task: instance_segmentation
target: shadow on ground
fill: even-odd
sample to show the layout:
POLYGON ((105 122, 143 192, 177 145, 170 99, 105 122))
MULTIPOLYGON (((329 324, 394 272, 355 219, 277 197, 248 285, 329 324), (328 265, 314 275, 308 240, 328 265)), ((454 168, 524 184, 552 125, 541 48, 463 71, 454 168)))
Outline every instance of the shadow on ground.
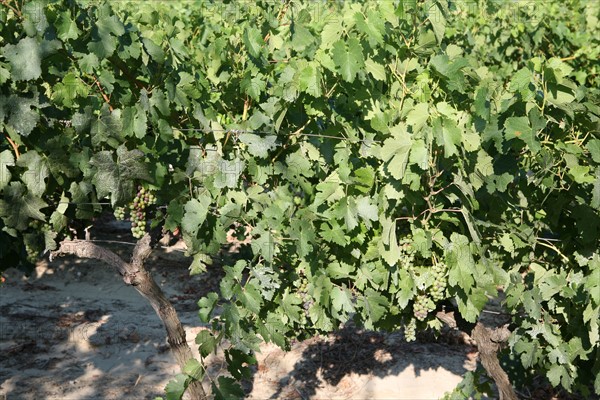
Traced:
MULTIPOLYGON (((438 398, 446 392, 453 389, 467 370, 474 368, 475 364, 468 359, 469 354, 474 355, 474 349, 467 345, 456 343, 406 343, 400 333, 381 333, 362 330, 349 326, 325 338, 314 338, 297 345, 288 353, 273 353, 259 359, 259 365, 255 380, 255 386, 264 384, 261 374, 264 370, 277 369, 281 378, 271 384, 274 390, 267 397, 271 399, 347 398, 352 399, 419 399, 438 398)), ((261 398, 253 393, 252 398, 261 398)))

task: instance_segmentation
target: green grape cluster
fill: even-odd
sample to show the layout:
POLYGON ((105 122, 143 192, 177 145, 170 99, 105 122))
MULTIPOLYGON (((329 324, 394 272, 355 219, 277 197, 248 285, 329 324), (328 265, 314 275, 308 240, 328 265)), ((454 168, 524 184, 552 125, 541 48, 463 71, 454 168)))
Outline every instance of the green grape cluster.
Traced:
POLYGON ((402 267, 406 269, 410 269, 414 264, 415 254, 415 250, 412 244, 412 236, 408 235, 399 240, 399 246, 401 250, 400 255, 399 263, 402 267))
POLYGON ((313 303, 314 303, 313 299, 309 296, 307 291, 308 285, 308 280, 306 277, 302 277, 300 281, 300 283, 298 287, 298 292, 301 298, 302 298, 303 304, 304 313, 305 317, 309 317, 309 310, 313 303))
POLYGON ((156 202, 156 198, 153 193, 140 186, 135 197, 129 205, 129 212, 131 223, 131 230, 134 238, 139 239, 145 235, 147 222, 146 219, 146 208, 156 202))
POLYGON ((114 210, 114 215, 116 219, 121 221, 130 220, 131 222, 131 229, 133 236, 137 239, 143 237, 146 231, 147 219, 147 214, 146 212, 148 207, 156 202, 156 196, 150 191, 138 185, 138 189, 135 197, 131 203, 127 207, 116 207, 114 210))
POLYGON ((25 243, 25 248, 27 257, 27 261, 31 263, 35 263, 38 260, 39 256, 38 252, 33 246, 26 242, 25 243))
POLYGON ((50 225, 38 220, 31 220, 28 225, 33 232, 26 233, 24 237, 24 241, 26 256, 26 260, 31 263, 35 263, 40 257, 41 253, 43 249, 44 242, 43 238, 43 234, 50 231, 50 225))
POLYGON ((404 337, 406 342, 411 342, 416 340, 416 334, 417 322, 415 318, 411 318, 408 324, 405 325, 404 330, 404 337))
POLYGON ((445 298, 445 292, 447 284, 446 278, 447 270, 447 265, 443 262, 435 262, 432 268, 432 272, 434 277, 434 282, 429 291, 430 296, 434 302, 439 302, 445 298))
POLYGON ((116 207, 114 211, 114 215, 117 220, 124 221, 126 218, 126 212, 125 207, 116 207))
POLYGON ((421 321, 425 320, 429 312, 434 308, 434 304, 428 296, 424 294, 419 294, 415 299, 413 306, 413 313, 416 318, 421 321))

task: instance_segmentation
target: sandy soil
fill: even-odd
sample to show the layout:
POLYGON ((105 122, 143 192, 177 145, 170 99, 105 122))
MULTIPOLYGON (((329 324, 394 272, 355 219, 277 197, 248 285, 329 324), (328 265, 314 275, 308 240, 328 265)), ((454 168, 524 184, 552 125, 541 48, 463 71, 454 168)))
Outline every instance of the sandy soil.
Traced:
MULTIPOLYGON (((66 258, 38 264, 34 274, 28 278, 15 269, 5 272, 7 281, 0 289, 0 394, 10 399, 49 399, 64 400, 97 399, 150 399, 163 395, 165 385, 179 370, 168 349, 162 324, 148 303, 133 289, 125 285, 115 271, 94 261, 66 258)), ((296 344, 288 353, 270 344, 264 344, 251 380, 244 384, 249 399, 437 399, 455 387, 464 372, 475 368, 475 348, 463 343, 405 343, 399 334, 380 334, 348 328, 327 337, 315 338, 296 344)), ((200 276, 188 277, 187 262, 176 249, 163 249, 155 252, 148 265, 153 275, 174 304, 185 327, 188 341, 193 350, 195 335, 204 328, 197 317, 195 301, 216 286, 220 275, 217 269, 200 276)), ((226 372, 221 351, 211 358, 209 375, 213 378, 226 372)), ((117 246, 116 251, 124 255, 132 249, 117 246)))

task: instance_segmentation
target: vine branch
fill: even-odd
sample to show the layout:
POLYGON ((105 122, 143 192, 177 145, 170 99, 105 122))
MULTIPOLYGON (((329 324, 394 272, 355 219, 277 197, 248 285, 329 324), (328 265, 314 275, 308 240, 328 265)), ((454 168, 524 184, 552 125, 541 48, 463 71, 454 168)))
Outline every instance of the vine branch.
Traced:
POLYGON ((6 132, 5 133, 5 137, 9 143, 12 147, 15 154, 15 158, 18 160, 20 156, 20 151, 19 153, 18 145, 10 138, 6 132))
POLYGON ((13 11, 19 18, 22 18, 22 14, 20 10, 15 7, 11 6, 8 0, 1 0, 0 3, 1 4, 13 11))
POLYGON ((248 113, 250 106, 250 100, 248 96, 246 96, 246 98, 244 102, 244 106, 242 118, 243 121, 246 121, 248 113))
MULTIPOLYGON (((155 228, 139 240, 134 249, 131 263, 126 262, 116 254, 110 250, 87 241, 81 240, 66 240, 62 242, 57 250, 50 253, 51 262, 56 256, 74 255, 80 258, 96 259, 116 268, 123 277, 124 282, 128 285, 133 286, 150 304, 163 323, 167 333, 167 341, 181 369, 184 369, 188 361, 194 358, 186 339, 186 335, 175 309, 150 274, 144 267, 144 262, 151 252, 156 233, 161 229, 155 228)), ((192 381, 189 386, 187 393, 195 400, 208 398, 200 381, 192 381)))
POLYGON ((124 276, 128 273, 130 269, 129 265, 125 262, 116 254, 110 250, 87 241, 81 240, 66 240, 61 242, 58 249, 50 253, 50 261, 57 257, 65 255, 73 255, 81 258, 96 259, 102 261, 118 270, 120 274, 124 276))
POLYGON ((97 77, 94 76, 95 83, 99 89, 100 92, 104 100, 108 105, 109 106, 109 110, 112 112, 114 109, 110 102, 110 100, 109 98, 104 91, 100 83, 97 78, 97 77))
POLYGON ((507 325, 493 329, 485 326, 479 321, 472 332, 472 338, 476 341, 480 360, 487 373, 494 381, 498 389, 500 400, 519 400, 506 373, 501 366, 498 358, 497 353, 508 340, 511 334, 507 325))

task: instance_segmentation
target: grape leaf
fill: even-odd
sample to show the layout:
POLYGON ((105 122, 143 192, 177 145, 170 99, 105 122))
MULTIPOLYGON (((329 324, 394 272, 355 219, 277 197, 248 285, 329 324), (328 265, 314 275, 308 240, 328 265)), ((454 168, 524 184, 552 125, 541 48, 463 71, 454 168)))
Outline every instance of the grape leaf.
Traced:
POLYGON ((349 239, 346 235, 345 237, 343 230, 339 226, 337 223, 330 222, 336 226, 331 226, 325 222, 321 224, 320 236, 325 240, 342 246, 348 245, 349 239))
POLYGON ((368 318, 365 322, 365 326, 372 329, 375 323, 379 321, 385 314, 389 306, 387 299, 382 295, 374 290, 369 288, 365 291, 365 295, 362 299, 362 305, 364 309, 367 318, 368 318))
POLYGON ((356 209, 359 216, 364 219, 366 223, 370 225, 369 221, 378 221, 378 209, 376 205, 371 203, 371 197, 361 196, 356 199, 356 209))
POLYGON ((218 339, 208 330, 202 330, 197 334, 195 339, 195 343, 199 345, 199 352, 202 357, 206 357, 216 350, 218 343, 218 339))
POLYGON ((245 287, 238 286, 239 289, 236 294, 238 299, 244 306, 248 310, 257 314, 260 312, 260 308, 262 304, 262 297, 260 292, 255 285, 254 281, 249 281, 243 286, 245 287))
POLYGON ((562 384, 566 389, 569 389, 571 385, 571 379, 569 373, 564 365, 556 364, 550 365, 550 367, 546 375, 551 384, 556 387, 562 384))
POLYGON ((354 13, 354 20, 355 18, 357 28, 361 31, 366 34, 370 42, 374 44, 383 44, 385 31, 385 24, 382 18, 381 19, 381 14, 377 13, 373 10, 369 10, 367 13, 367 19, 365 19, 362 13, 358 12, 354 13))
POLYGON ((103 7, 102 12, 104 15, 99 18, 96 23, 98 30, 104 33, 108 33, 113 34, 118 37, 125 34, 125 28, 123 24, 116 15, 108 15, 110 12, 108 7, 103 7))
POLYGON ((399 180, 403 178, 408 162, 409 153, 413 142, 410 135, 401 127, 389 128, 394 137, 386 139, 381 150, 381 154, 383 161, 387 162, 387 169, 391 176, 399 180))
POLYGON ((195 236, 204 222, 208 213, 211 202, 210 196, 203 194, 196 198, 191 199, 184 205, 185 213, 181 222, 181 225, 184 231, 192 236, 195 236))
POLYGON ((113 152, 109 151, 102 151, 93 155, 89 163, 96 168, 92 178, 100 199, 110 195, 110 200, 112 205, 123 204, 132 198, 134 189, 134 179, 151 181, 148 168, 143 160, 144 154, 139 150, 128 150, 123 144, 116 149, 116 162, 113 158, 113 152))
POLYGON ((11 66, 11 78, 16 81, 27 80, 33 80, 39 78, 42 72, 41 67, 42 53, 41 48, 38 42, 35 38, 25 37, 19 41, 16 45, 7 44, 3 49, 4 56, 9 62, 11 66))
POLYGON ((416 293, 416 287, 412 276, 406 269, 400 269, 398 279, 399 286, 399 290, 396 295, 396 298, 398 302, 398 306, 401 308, 405 308, 416 293))
POLYGON ((525 67, 515 73, 510 81, 509 86, 509 90, 513 92, 522 91, 528 88, 533 79, 533 75, 529 68, 525 67))
POLYGON ((6 150, 0 153, 0 192, 7 186, 11 179, 11 174, 8 168, 10 166, 14 166, 14 157, 10 150, 6 150))
POLYGON ((18 230, 26 230, 30 218, 44 221, 46 216, 39 210, 48 206, 42 199, 28 192, 20 182, 12 182, 4 188, 4 194, 3 199, 0 199, 0 215, 4 218, 7 225, 18 230))
POLYGON ((333 19, 326 24, 321 31, 321 49, 329 49, 340 37, 343 30, 343 27, 339 20, 333 19))
POLYGON ((38 112, 31 107, 39 108, 41 106, 36 99, 32 99, 11 95, 8 102, 10 109, 10 117, 8 122, 20 135, 27 137, 33 130, 39 122, 40 116, 38 112))
POLYGON ((314 38, 309 29, 304 26, 296 23, 292 35, 292 39, 291 44, 295 50, 295 51, 300 52, 304 51, 308 47, 314 43, 314 38))
POLYGON ((299 89, 304 92, 309 94, 314 97, 320 97, 322 94, 321 81, 322 77, 321 73, 320 68, 316 63, 311 63, 296 73, 297 74, 299 89))
POLYGON ((17 166, 22 167, 28 170, 22 174, 21 179, 26 185, 28 189, 34 196, 41 197, 46 189, 46 180, 49 175, 49 171, 47 163, 47 159, 43 158, 34 150, 26 152, 17 160, 17 166))
POLYGON ((262 137, 258 135, 251 133, 243 133, 239 135, 239 140, 243 143, 248 144, 248 152, 252 155, 256 157, 263 158, 268 157, 269 151, 273 150, 276 146, 276 141, 277 137, 274 135, 269 135, 262 137))
POLYGON ((316 328, 325 331, 329 331, 333 328, 333 324, 331 320, 328 316, 324 309, 315 302, 309 309, 309 315, 310 319, 316 328))
POLYGON ((137 103, 134 107, 129 107, 125 108, 122 115, 123 133, 127 136, 133 135, 138 138, 141 139, 145 137, 147 133, 147 118, 146 113, 141 105, 142 104, 137 103))
POLYGON ((257 28, 249 27, 245 30, 243 38, 246 48, 251 56, 255 58, 259 58, 261 51, 263 45, 264 47, 264 41, 261 32, 257 28))
POLYGON ((182 397, 189 383, 187 375, 181 374, 177 374, 173 379, 169 381, 165 388, 166 396, 166 400, 180 400, 182 397))
POLYGON ((205 369, 202 364, 198 360, 194 359, 189 359, 183 369, 184 373, 195 380, 202 380, 204 375, 205 369))
POLYGON ((504 125, 505 129, 505 136, 507 140, 518 138, 525 142, 534 153, 538 152, 541 148, 540 142, 535 139, 535 133, 531 127, 529 121, 528 117, 511 117, 506 120, 504 125))
POLYGON ((365 61, 365 67, 366 71, 370 73, 374 78, 380 81, 385 81, 387 76, 386 74, 385 67, 377 62, 372 60, 373 59, 369 58, 365 61))
MULTIPOLYGON (((449 157, 458 153, 457 145, 461 143, 462 139, 462 133, 460 129, 453 120, 443 119, 441 131, 441 142, 444 147, 444 156, 449 157)), ((441 121, 441 119, 437 121, 441 121)))
POLYGON ((239 379, 251 379, 252 373, 251 366, 257 363, 256 357, 252 354, 247 354, 237 349, 229 349, 225 351, 225 356, 227 363, 227 368, 234 378, 239 379))
POLYGON ((488 87, 481 87, 477 90, 474 105, 475 114, 487 121, 489 120, 491 110, 490 109, 490 102, 488 98, 488 87))
POLYGON ((352 83, 354 80, 357 74, 364 65, 364 57, 362 51, 362 47, 359 41, 355 38, 349 38, 347 43, 342 40, 339 40, 334 43, 332 50, 332 58, 335 64, 337 70, 345 81, 352 83))
POLYGON ((62 82, 58 83, 54 86, 53 100, 67 107, 72 107, 76 98, 79 97, 86 97, 88 94, 88 88, 80 79, 80 78, 73 73, 69 73, 63 77, 62 82))
POLYGON ((251 76, 249 73, 241 82, 240 87, 244 93, 245 93, 253 99, 259 102, 261 93, 265 90, 266 86, 266 82, 258 76, 251 76))
POLYGON ((298 219, 293 219, 290 223, 290 238, 294 239, 297 253, 301 257, 306 257, 313 249, 313 244, 316 239, 316 234, 315 229, 312 223, 312 216, 307 209, 306 213, 300 212, 298 219), (303 215, 306 217, 299 217, 303 215))
POLYGON ((591 156, 594 161, 595 162, 600 164, 600 139, 592 139, 587 143, 586 147, 590 153, 591 156))
POLYGON ((216 293, 211 292, 207 296, 200 299, 197 304, 199 309, 199 317, 201 321, 206 323, 209 319, 219 298, 216 293))
POLYGON ((333 309, 337 312, 345 312, 350 313, 354 312, 354 307, 352 303, 351 296, 346 288, 341 288, 337 286, 334 286, 331 295, 333 309))
POLYGON ((109 34, 100 35, 98 41, 89 42, 87 47, 90 52, 95 55, 100 59, 104 59, 112 55, 115 50, 117 45, 117 41, 115 37, 109 34))
POLYGON ((333 173, 320 183, 318 184, 316 188, 318 192, 312 205, 314 209, 325 202, 330 204, 344 197, 344 193, 337 170, 333 172, 333 173))
POLYGON ((337 206, 334 210, 334 215, 338 218, 342 218, 346 227, 350 230, 354 229, 358 224, 356 203, 354 198, 350 197, 345 197, 339 201, 337 206))
POLYGON ((237 383, 235 379, 223 376, 219 376, 218 381, 218 386, 214 381, 212 384, 212 389, 215 400, 226 400, 239 399, 244 398, 244 392, 241 386, 237 383))
POLYGON ((411 126, 413 133, 419 132, 425 124, 429 117, 429 113, 428 109, 429 107, 427 103, 419 103, 408 113, 407 118, 407 125, 411 126))
POLYGON ((431 24, 436 37, 437 41, 441 44, 444 38, 447 22, 440 4, 437 2, 431 6, 430 10, 428 13, 428 19, 431 24))
POLYGON ((468 239, 463 235, 456 233, 452 233, 451 238, 451 244, 446 251, 446 262, 449 270, 448 283, 453 286, 459 286, 463 288, 469 288, 473 286, 475 282, 473 275, 475 268, 475 264, 469 245, 468 239))
POLYGON ((290 320, 295 322, 300 323, 300 314, 302 311, 298 305, 302 303, 302 300, 296 295, 289 292, 287 289, 281 300, 280 304, 282 309, 284 313, 290 320))
POLYGON ((399 246, 396 234, 396 221, 386 218, 381 221, 382 227, 382 236, 379 245, 379 252, 386 263, 390 266, 394 266, 399 261, 401 254, 400 246, 399 246), (388 248, 384 247, 388 245, 388 248))
MULTIPOLYGON (((592 189, 592 201, 590 202, 590 206, 591 206, 597 210, 600 210, 600 168, 596 168, 596 178, 594 181, 594 185, 592 189)), ((0 190, 2 186, 0 182, 0 190)))
POLYGON ((77 39, 81 33, 75 22, 71 18, 68 12, 61 12, 59 16, 57 23, 57 30, 58 36, 63 42, 72 39, 77 39))

